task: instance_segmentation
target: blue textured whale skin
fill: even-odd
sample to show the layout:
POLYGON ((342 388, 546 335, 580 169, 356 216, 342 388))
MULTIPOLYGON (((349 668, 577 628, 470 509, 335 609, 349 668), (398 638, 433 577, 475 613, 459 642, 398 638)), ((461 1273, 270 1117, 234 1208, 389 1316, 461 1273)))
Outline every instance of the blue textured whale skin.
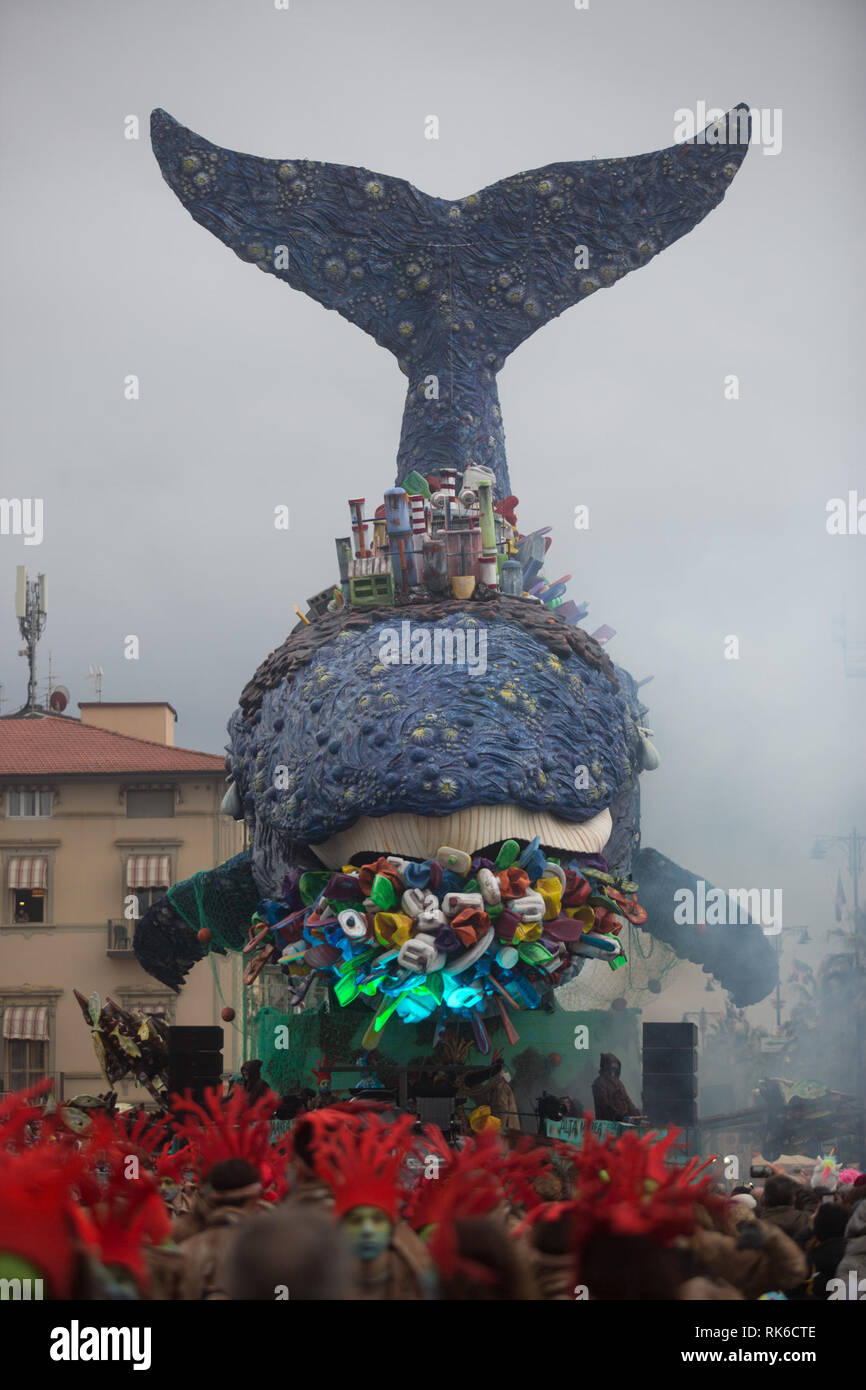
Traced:
POLYGON ((398 483, 414 468, 430 475, 449 465, 461 472, 470 460, 493 468, 501 497, 510 493, 496 375, 510 353, 532 332, 599 289, 611 286, 687 233, 720 202, 749 149, 749 108, 742 104, 692 141, 635 157, 557 163, 509 177, 456 201, 428 196, 404 180, 362 169, 302 159, 267 159, 217 147, 157 109, 151 117, 152 145, 165 179, 192 216, 242 258, 342 314, 393 354, 409 380, 398 458, 398 483))
POLYGON ((381 659, 401 611, 361 632, 343 632, 275 688, 266 689, 252 715, 238 708, 229 723, 232 768, 246 812, 259 830, 268 828, 299 842, 315 844, 350 826, 359 816, 378 817, 397 812, 426 816, 450 813, 474 805, 511 804, 574 821, 586 820, 608 806, 638 776, 640 747, 635 719, 643 708, 628 692, 632 678, 619 670, 616 689, 608 675, 587 665, 575 653, 560 658, 540 638, 503 618, 475 618, 463 609, 434 624, 412 620, 412 632, 474 629, 475 642, 483 638, 486 670, 476 675, 464 665, 388 664, 381 659))

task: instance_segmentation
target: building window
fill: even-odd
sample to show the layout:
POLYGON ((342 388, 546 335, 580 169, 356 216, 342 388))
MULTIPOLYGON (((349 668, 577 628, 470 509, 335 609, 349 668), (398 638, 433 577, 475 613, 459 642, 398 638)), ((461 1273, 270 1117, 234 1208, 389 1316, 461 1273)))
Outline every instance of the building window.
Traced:
POLYGON ((44 923, 45 899, 45 891, 40 889, 32 890, 12 890, 12 920, 14 924, 44 923))
POLYGON ((167 995, 163 997, 158 995, 138 994, 121 989, 118 994, 122 1006, 128 1010, 136 1010, 145 1015, 150 1016, 168 1026, 173 1025, 176 999, 167 995))
POLYGON ((144 1014, 159 1020, 169 1026, 170 1022, 169 1007, 167 1003, 151 1003, 147 1004, 134 1005, 144 1014))
POLYGON ((165 896, 172 881, 170 856, 165 854, 154 854, 131 854, 126 860, 126 907, 130 906, 130 898, 134 898, 133 908, 137 908, 134 913, 134 920, 138 920, 153 904, 165 896))
POLYGON ((136 901, 132 906, 135 910, 130 920, 134 922, 142 918, 152 905, 166 896, 170 885, 166 882, 163 886, 148 888, 138 888, 131 890, 127 897, 134 897, 136 901))
POLYGON ((44 923, 47 919, 48 858, 43 856, 29 855, 17 855, 9 858, 7 867, 8 921, 13 924, 44 923))
POLYGON ((48 1043, 44 1041, 37 1041, 18 1039, 12 1039, 6 1041, 6 1064, 5 1089, 9 1091, 17 1091, 33 1086, 47 1075, 48 1067, 48 1043))
POLYGON ((126 813, 128 818, 173 818, 175 813, 175 794, 173 789, 141 789, 129 788, 126 794, 126 813))
POLYGON ((48 1075, 49 1057, 48 1007, 44 1005, 5 1005, 3 1013, 3 1038, 4 1046, 3 1069, 3 1090, 15 1091, 30 1087, 48 1075))
POLYGON ((7 816, 11 818, 43 818, 52 816, 53 794, 49 791, 29 790, 7 792, 7 816))

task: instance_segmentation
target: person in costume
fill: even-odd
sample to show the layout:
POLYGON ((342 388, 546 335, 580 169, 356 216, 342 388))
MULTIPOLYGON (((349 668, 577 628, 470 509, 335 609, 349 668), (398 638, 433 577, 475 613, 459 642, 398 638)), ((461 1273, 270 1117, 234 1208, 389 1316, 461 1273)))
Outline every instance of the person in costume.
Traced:
MULTIPOLYGON (((587 1123, 581 1146, 569 1155, 575 1193, 573 1200, 545 1204, 531 1210, 514 1232, 514 1239, 522 1238, 537 1224, 562 1222, 572 1256, 572 1288, 590 1300, 668 1300, 680 1298, 693 1264, 682 1244, 694 1231, 697 1205, 721 1206, 721 1199, 708 1192, 710 1178, 701 1175, 712 1159, 701 1165, 696 1157, 681 1167, 670 1162, 669 1152, 678 1132, 670 1131, 661 1140, 656 1133, 639 1137, 633 1129, 615 1139, 609 1134, 601 1141, 587 1123)), ((552 1245, 554 1251, 567 1242, 539 1240, 536 1234, 536 1248, 552 1245)), ((726 1296, 740 1297, 735 1291, 726 1296)))
POLYGON ((31 1297, 57 1300, 86 1296, 82 1289, 86 1283, 84 1252, 75 1221, 70 1190, 70 1175, 63 1155, 52 1156, 46 1146, 25 1154, 0 1153, 0 1279, 30 1281, 31 1297))
POLYGON ((232 1158, 216 1164, 206 1178, 206 1192, 209 1208, 203 1230, 182 1242, 180 1248, 183 1259, 180 1297, 189 1300, 217 1300, 226 1298, 224 1271, 225 1256, 236 1225, 262 1209, 262 1184, 258 1170, 244 1159, 232 1158))
POLYGON ((334 1214, 354 1256, 355 1298, 364 1301, 419 1301, 433 1296, 434 1284, 432 1266, 428 1252, 409 1227, 399 1220, 404 1195, 399 1182, 415 1121, 409 1114, 388 1125, 374 1113, 368 1113, 359 1125, 342 1124, 323 1133, 316 1156, 316 1167, 334 1192, 334 1214))
POLYGON ((174 1234, 184 1260, 180 1297, 192 1299, 225 1299, 222 1270, 224 1255, 234 1226, 266 1205, 266 1198, 279 1199, 285 1191, 283 1168, 286 1156, 286 1141, 271 1142, 271 1119, 277 1097, 268 1089, 253 1101, 245 1088, 237 1088, 225 1098, 217 1088, 206 1089, 204 1106, 190 1099, 174 1099, 173 1134, 185 1146, 177 1156, 178 1167, 185 1171, 192 1169, 202 1188, 192 1211, 175 1224, 174 1234))
POLYGON ((637 1117, 640 1113, 640 1108, 630 1097, 621 1079, 621 1062, 612 1052, 600 1055, 600 1071, 592 1085, 595 1119, 613 1122, 621 1122, 631 1117, 637 1117))

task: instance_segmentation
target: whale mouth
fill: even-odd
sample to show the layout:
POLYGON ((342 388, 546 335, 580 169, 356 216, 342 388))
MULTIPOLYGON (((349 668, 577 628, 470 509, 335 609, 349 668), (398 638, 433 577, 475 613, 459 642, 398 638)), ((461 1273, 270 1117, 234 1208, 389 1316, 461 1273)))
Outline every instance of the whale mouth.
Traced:
POLYGON ((474 805, 445 816, 422 816, 396 812, 379 818, 361 817, 349 828, 309 847, 326 868, 337 870, 353 861, 353 856, 364 854, 391 854, 410 859, 430 860, 442 846, 473 850, 511 839, 527 843, 537 836, 546 849, 574 854, 602 854, 612 832, 613 824, 611 814, 607 808, 584 822, 569 822, 545 812, 528 811, 516 805, 474 805))

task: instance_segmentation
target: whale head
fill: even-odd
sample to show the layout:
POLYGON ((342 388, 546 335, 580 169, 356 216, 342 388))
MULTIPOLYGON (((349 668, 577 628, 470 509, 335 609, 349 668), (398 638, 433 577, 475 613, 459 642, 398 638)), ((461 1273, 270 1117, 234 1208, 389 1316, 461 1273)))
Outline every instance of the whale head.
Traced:
POLYGON ((445 843, 477 850, 507 839, 530 840, 537 833, 550 850, 604 855, 611 867, 626 874, 639 825, 637 782, 645 753, 639 722, 646 711, 627 672, 617 669, 590 635, 557 619, 542 604, 504 597, 467 605, 449 601, 364 613, 346 609, 301 626, 259 667, 230 721, 230 774, 237 789, 235 811, 249 822, 254 873, 263 893, 275 895, 302 851, 332 869, 350 861, 353 853, 389 853, 425 859, 445 843))

